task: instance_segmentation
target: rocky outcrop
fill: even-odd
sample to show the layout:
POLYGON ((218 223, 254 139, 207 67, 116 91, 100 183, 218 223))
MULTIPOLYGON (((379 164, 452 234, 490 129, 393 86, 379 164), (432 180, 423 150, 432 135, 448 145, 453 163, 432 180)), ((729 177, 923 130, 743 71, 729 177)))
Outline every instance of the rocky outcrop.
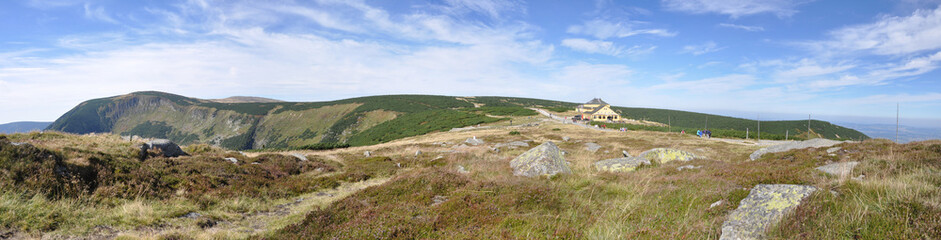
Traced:
POLYGON ((700 157, 692 153, 680 150, 668 148, 654 148, 656 149, 651 149, 640 154, 639 157, 652 161, 655 161, 661 163, 665 163, 673 161, 689 161, 700 157))
POLYGON ((140 146, 140 151, 139 155, 142 160, 148 157, 153 156, 174 157, 185 156, 189 156, 178 145, 166 139, 156 139, 149 142, 145 143, 140 146))
POLYGON ((602 146, 596 143, 591 142, 589 143, 585 143, 585 149, 592 152, 595 152, 601 148, 602 148, 602 146))
POLYGON ((737 209, 730 213, 729 218, 722 224, 722 233, 719 239, 726 240, 749 239, 763 239, 768 228, 776 224, 788 213, 794 210, 801 202, 805 198, 817 190, 816 187, 800 185, 776 184, 762 184, 754 187, 746 198, 741 201, 737 209))
POLYGON ((820 167, 815 168, 818 170, 826 173, 837 176, 850 176, 853 169, 860 163, 855 161, 851 161, 849 162, 844 162, 828 164, 820 167))
POLYGON ((769 153, 786 152, 795 149, 828 147, 842 143, 842 141, 838 141, 820 138, 812 139, 811 140, 795 142, 788 143, 770 146, 768 147, 762 148, 752 153, 749 157, 751 160, 755 160, 759 159, 763 155, 769 153))
POLYGON ((652 163, 650 161, 644 158, 638 157, 623 157, 621 158, 610 159, 599 161, 594 163, 595 168, 599 171, 618 172, 628 172, 634 170, 642 165, 649 165, 652 163))
POLYGON ((514 159, 510 162, 510 166, 514 169, 514 176, 520 176, 533 177, 546 175, 550 176, 561 173, 564 174, 570 174, 572 173, 567 163, 562 155, 562 151, 552 142, 546 142, 525 152, 514 159))

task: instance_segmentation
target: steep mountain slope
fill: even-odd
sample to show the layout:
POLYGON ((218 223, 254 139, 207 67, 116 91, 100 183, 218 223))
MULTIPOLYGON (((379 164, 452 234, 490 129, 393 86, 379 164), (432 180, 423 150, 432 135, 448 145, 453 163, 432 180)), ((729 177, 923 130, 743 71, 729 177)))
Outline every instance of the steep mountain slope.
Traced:
MULTIPOLYGON (((484 116, 495 111, 465 111, 475 107, 509 113, 524 107, 537 107, 562 112, 572 109, 576 103, 524 98, 500 97, 463 97, 416 95, 395 95, 362 97, 325 102, 254 102, 228 103, 186 97, 167 93, 150 91, 90 100, 80 104, 55 121, 47 129, 80 134, 96 132, 107 132, 124 135, 136 135, 144 137, 168 138, 181 144, 205 143, 233 149, 292 148, 321 143, 347 143, 353 145, 369 145, 452 128, 499 121, 499 118, 484 116)), ((699 127, 708 115, 710 129, 742 130, 757 125, 753 120, 671 110, 615 107, 625 117, 673 124, 673 126, 694 129, 699 127)), ((863 133, 821 121, 812 121, 812 132, 828 138, 868 139, 863 133)), ((800 133, 799 129, 806 129, 806 121, 762 122, 762 134, 784 134, 787 129, 792 136, 800 133)))
POLYGON ((52 122, 34 122, 25 121, 21 122, 13 122, 4 124, 0 124, 0 134, 23 133, 32 131, 36 131, 44 129, 49 126, 52 122))
MULTIPOLYGON (((236 149, 301 147, 309 144, 346 142, 350 138, 371 128, 394 119, 400 116, 435 110, 437 115, 430 118, 437 130, 495 121, 499 119, 473 114, 469 114, 451 109, 474 107, 469 102, 446 96, 400 95, 363 97, 327 102, 303 102, 223 103, 158 92, 138 92, 130 94, 86 101, 69 111, 48 127, 48 129, 80 134, 96 132, 108 132, 124 135, 136 135, 144 137, 168 138, 181 144, 206 143, 236 149)), ((377 135, 404 137, 427 133, 409 128, 385 128, 384 133, 377 135)), ((355 142, 361 146, 392 140, 386 137, 362 139, 355 142)))

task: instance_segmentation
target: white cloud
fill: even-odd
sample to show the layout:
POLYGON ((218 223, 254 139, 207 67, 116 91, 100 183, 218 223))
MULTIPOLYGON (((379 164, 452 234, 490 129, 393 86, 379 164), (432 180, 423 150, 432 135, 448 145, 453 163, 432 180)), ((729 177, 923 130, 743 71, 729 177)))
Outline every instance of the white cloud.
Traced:
POLYGON ((569 38, 562 41, 562 45, 581 52, 601 54, 621 57, 626 56, 633 56, 651 53, 657 47, 653 46, 634 46, 630 48, 626 48, 618 46, 614 42, 598 40, 590 40, 579 38, 569 38))
POLYGON ((665 29, 635 29, 634 24, 622 21, 620 22, 615 22, 599 19, 595 19, 593 20, 587 21, 580 25, 573 25, 568 28, 566 32, 573 34, 579 34, 593 36, 599 39, 618 38, 622 38, 631 36, 644 34, 665 37, 671 37, 676 35, 676 33, 665 29))
POLYGON ((873 95, 857 98, 849 99, 841 102, 845 104, 885 104, 904 103, 934 103, 941 102, 941 93, 933 92, 928 93, 918 94, 883 94, 873 95))
POLYGON ((108 15, 104 8, 100 6, 96 7, 92 7, 89 3, 84 3, 84 9, 85 17, 89 19, 99 20, 100 21, 117 24, 119 22, 108 15))
POLYGON ((521 2, 509 0, 445 0, 450 7, 449 10, 460 13, 466 11, 481 13, 495 19, 500 18, 503 12, 524 11, 523 7, 521 2))
POLYGON ((710 41, 699 45, 690 45, 684 46, 682 51, 679 53, 686 53, 696 55, 700 55, 708 53, 720 51, 726 47, 718 47, 715 42, 710 41))
POLYGON ((669 10, 698 14, 709 13, 714 13, 728 15, 733 18, 750 15, 765 13, 769 13, 774 14, 780 17, 787 17, 797 13, 796 7, 804 2, 792 0, 663 0, 662 2, 664 7, 669 10))
POLYGON ((808 44, 822 51, 860 51, 880 55, 895 55, 917 53, 925 51, 941 49, 941 6, 932 10, 916 10, 911 16, 897 17, 899 16, 884 17, 878 21, 873 23, 846 27, 830 32, 831 40, 812 42, 808 44))
POLYGON ((857 66, 850 64, 840 64, 829 66, 823 66, 814 60, 808 59, 803 59, 796 63, 789 64, 788 69, 784 70, 780 70, 775 73, 775 76, 783 81, 792 81, 799 78, 812 77, 844 72, 857 66))
POLYGON ((581 85, 587 88, 609 88, 621 86, 628 84, 633 73, 627 66, 615 64, 597 64, 579 63, 574 65, 565 66, 555 75, 555 79, 581 85))
POLYGON ((671 91, 680 90, 684 90, 691 93, 706 94, 726 93, 735 90, 744 89, 754 84, 755 80, 755 77, 751 75, 741 74, 732 74, 724 76, 709 78, 691 81, 683 81, 669 82, 653 86, 649 89, 656 90, 667 90, 671 91))
POLYGON ((717 26, 723 27, 737 29, 739 29, 752 32, 757 32, 766 30, 763 27, 759 26, 754 26, 742 25, 726 23, 721 23, 717 26))

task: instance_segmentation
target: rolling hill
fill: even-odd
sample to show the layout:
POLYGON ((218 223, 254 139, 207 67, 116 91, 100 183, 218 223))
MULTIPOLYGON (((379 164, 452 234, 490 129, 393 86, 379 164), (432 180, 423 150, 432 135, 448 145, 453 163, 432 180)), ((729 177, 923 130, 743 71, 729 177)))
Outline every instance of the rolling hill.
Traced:
POLYGON ((0 134, 20 133, 24 133, 26 132, 42 130, 49 126, 52 122, 34 122, 25 121, 21 122, 13 122, 4 124, 0 124, 0 134))
MULTIPOLYGON (((363 97, 323 102, 286 102, 272 101, 231 103, 192 98, 168 93, 148 91, 91 100, 81 103, 51 124, 47 129, 79 134, 105 132, 117 134, 170 139, 181 144, 206 143, 232 149, 293 148, 322 143, 345 143, 356 146, 376 144, 401 138, 472 125, 501 121, 495 114, 514 115, 525 107, 539 107, 559 112, 574 108, 575 103, 536 99, 486 96, 482 97, 461 97, 422 95, 392 95, 363 97)), ((756 124, 752 120, 672 110, 616 107, 624 117, 671 123, 677 127, 696 127, 700 118, 709 117, 711 129, 743 130, 756 124)), ((813 132, 827 138, 867 139, 866 134, 821 121, 813 121, 811 127, 813 132)), ((762 131, 772 134, 784 134, 785 130, 806 129, 806 121, 762 122, 762 131)))

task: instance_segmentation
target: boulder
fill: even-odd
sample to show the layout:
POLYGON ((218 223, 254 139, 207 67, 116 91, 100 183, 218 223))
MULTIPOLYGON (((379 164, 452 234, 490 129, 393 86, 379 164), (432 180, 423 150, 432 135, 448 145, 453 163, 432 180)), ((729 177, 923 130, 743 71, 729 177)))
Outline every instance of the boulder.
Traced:
POLYGON ((594 163, 595 168, 599 171, 618 172, 628 172, 634 170, 642 165, 649 165, 652 163, 650 161, 644 158, 638 157, 624 157, 622 158, 609 159, 600 161, 594 163))
POLYGON ((855 161, 848 162, 842 162, 829 164, 816 168, 817 170, 825 172, 825 173, 837 176, 850 176, 853 169, 860 163, 855 161))
POLYGON ((369 151, 364 151, 364 155, 365 157, 369 157, 371 156, 371 152, 369 151))
POLYGON ((571 138, 566 136, 561 138, 563 139, 561 140, 565 141, 569 141, 570 139, 571 138))
POLYGON ((239 162, 238 159, 230 157, 226 157, 228 158, 224 158, 224 160, 228 161, 234 164, 237 164, 239 162))
POLYGON ((290 155, 302 161, 308 161, 308 158, 305 156, 301 154, 295 153, 293 153, 290 155))
POLYGON ((514 176, 520 176, 533 177, 545 175, 550 176, 561 173, 564 174, 570 174, 572 173, 567 163, 562 155, 562 151, 552 142, 546 142, 525 152, 512 160, 509 165, 514 169, 514 176))
POLYGON ((836 152, 842 149, 840 148, 842 147, 834 147, 827 149, 826 152, 831 154, 836 152))
POLYGON ((596 143, 590 142, 589 143, 585 143, 585 149, 592 152, 595 152, 601 148, 602 148, 602 146, 596 143))
POLYGON ((419 156, 423 153, 419 150, 418 150, 415 152, 415 156, 419 156))
POLYGON ((754 187, 746 198, 741 201, 737 209, 731 212, 727 220, 723 223, 720 239, 763 239, 768 228, 776 224, 788 213, 792 211, 800 204, 803 199, 807 197, 817 189, 811 186, 780 184, 762 184, 754 187))
POLYGON ((468 144, 469 145, 475 146, 486 143, 481 139, 475 138, 477 137, 473 137, 465 140, 464 143, 468 144))
POLYGON ((514 141, 506 143, 501 143, 494 145, 494 148, 501 148, 505 147, 513 149, 513 148, 524 147, 529 147, 529 144, 525 142, 521 141, 514 141))
POLYGON ((810 140, 780 144, 762 148, 752 153, 749 157, 751 160, 755 160, 759 159, 763 155, 769 153, 786 152, 795 149, 800 149, 814 147, 812 148, 830 147, 844 142, 820 138, 810 140))
POLYGON ((625 150, 622 150, 622 156, 625 157, 632 157, 632 155, 625 150))
POLYGON ((149 156, 155 155, 156 156, 170 157, 189 156, 178 145, 166 139, 156 139, 141 145, 139 154, 141 159, 145 159, 149 156))
POLYGON ((645 151, 638 156, 651 161, 655 161, 661 163, 665 163, 677 160, 680 161, 689 161, 700 157, 692 153, 680 150, 669 148, 656 148, 645 151))

